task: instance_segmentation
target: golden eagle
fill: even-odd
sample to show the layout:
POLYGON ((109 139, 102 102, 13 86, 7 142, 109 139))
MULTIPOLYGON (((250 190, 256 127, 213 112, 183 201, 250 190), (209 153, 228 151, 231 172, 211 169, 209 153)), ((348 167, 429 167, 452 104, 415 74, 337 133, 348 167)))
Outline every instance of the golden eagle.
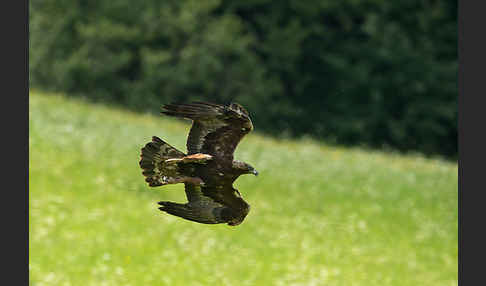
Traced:
POLYGON ((191 119, 193 123, 187 139, 187 145, 188 155, 171 146, 156 136, 142 148, 140 164, 146 181, 150 187, 162 186, 169 184, 184 183, 188 203, 182 204, 166 201, 159 202, 159 209, 173 215, 196 222, 208 224, 226 223, 231 226, 239 225, 247 215, 251 207, 242 197, 238 190, 233 187, 233 182, 242 174, 259 174, 250 164, 232 159, 234 150, 242 138, 252 130, 253 126, 248 113, 240 104, 232 103, 227 106, 204 102, 194 102, 187 104, 164 104, 162 113, 171 116, 191 119))

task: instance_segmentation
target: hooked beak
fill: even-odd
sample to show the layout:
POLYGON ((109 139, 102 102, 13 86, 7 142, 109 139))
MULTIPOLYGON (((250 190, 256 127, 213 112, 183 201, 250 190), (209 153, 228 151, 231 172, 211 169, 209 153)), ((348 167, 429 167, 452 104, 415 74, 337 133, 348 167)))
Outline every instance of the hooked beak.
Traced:
POLYGON ((258 176, 259 173, 255 170, 253 170, 252 173, 256 176, 258 176))

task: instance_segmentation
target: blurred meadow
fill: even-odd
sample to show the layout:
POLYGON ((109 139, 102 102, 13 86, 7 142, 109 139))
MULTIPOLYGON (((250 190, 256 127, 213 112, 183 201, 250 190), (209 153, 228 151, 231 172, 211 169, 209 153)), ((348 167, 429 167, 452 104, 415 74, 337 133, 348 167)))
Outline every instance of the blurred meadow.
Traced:
POLYGON ((31 90, 29 108, 29 261, 30 285, 341 285, 457 285, 458 233, 458 210, 457 163, 438 159, 428 159, 421 155, 402 155, 397 153, 331 146, 309 139, 278 140, 262 135, 258 127, 239 144, 235 158, 251 163, 260 173, 259 177, 241 176, 235 184, 252 208, 246 220, 239 226, 197 224, 161 212, 156 208, 159 200, 185 201, 182 185, 148 188, 138 165, 140 149, 155 134, 183 151, 190 123, 147 113, 135 113, 126 109, 91 103, 83 99, 31 90))

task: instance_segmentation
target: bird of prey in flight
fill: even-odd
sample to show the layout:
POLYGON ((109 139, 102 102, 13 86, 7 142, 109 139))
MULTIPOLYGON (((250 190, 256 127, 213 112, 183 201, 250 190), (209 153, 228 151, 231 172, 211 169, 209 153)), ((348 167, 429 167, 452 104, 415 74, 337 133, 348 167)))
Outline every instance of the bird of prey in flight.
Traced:
POLYGON ((188 203, 182 204, 166 201, 159 202, 160 210, 179 217, 196 222, 208 224, 226 223, 231 226, 236 226, 243 222, 250 209, 250 205, 243 199, 239 191, 233 187, 233 183, 241 174, 259 174, 251 165, 234 159, 233 154, 237 145, 244 136, 254 129, 248 113, 240 104, 232 103, 228 106, 204 102, 195 102, 186 104, 168 104, 163 106, 163 114, 171 116, 189 119, 193 121, 187 140, 187 155, 155 136, 141 150, 141 159, 139 163, 146 181, 150 187, 155 187, 169 184, 184 183, 188 203))

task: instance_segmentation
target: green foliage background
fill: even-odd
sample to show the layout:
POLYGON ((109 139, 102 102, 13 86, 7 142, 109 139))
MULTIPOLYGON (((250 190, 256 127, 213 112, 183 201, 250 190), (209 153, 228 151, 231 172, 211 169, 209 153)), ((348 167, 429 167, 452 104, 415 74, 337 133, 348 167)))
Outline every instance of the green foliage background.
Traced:
POLYGON ((137 110, 158 112, 161 104, 171 101, 207 100, 224 103, 236 101, 249 108, 256 128, 278 136, 297 136, 308 135, 341 144, 361 144, 376 147, 388 146, 400 150, 412 150, 455 157, 457 153, 457 1, 413 0, 382 1, 378 0, 315 1, 223 0, 200 1, 196 0, 96 1, 88 0, 30 0, 30 82, 32 86, 121 104, 137 110))

